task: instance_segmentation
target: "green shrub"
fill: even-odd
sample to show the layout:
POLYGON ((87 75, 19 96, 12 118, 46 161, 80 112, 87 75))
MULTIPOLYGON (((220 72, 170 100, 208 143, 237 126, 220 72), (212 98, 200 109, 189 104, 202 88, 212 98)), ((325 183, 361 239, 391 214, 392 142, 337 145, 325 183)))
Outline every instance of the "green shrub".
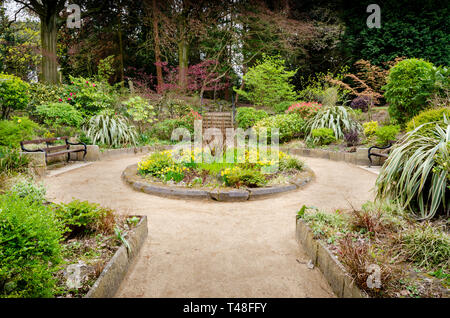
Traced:
POLYGON ((256 122, 257 122, 262 119, 268 117, 268 114, 263 110, 256 110, 255 108, 249 107, 241 107, 237 109, 236 118, 237 123, 239 128, 246 129, 247 129, 254 126, 256 122))
POLYGON ((256 169, 247 169, 236 166, 230 169, 227 169, 224 171, 223 178, 227 186, 234 187, 246 186, 251 187, 261 187, 268 183, 261 171, 256 169))
POLYGON ((396 137, 400 130, 400 127, 397 125, 388 125, 386 126, 378 127, 375 133, 375 134, 377 138, 377 144, 381 146, 385 146, 392 142, 396 141, 396 137))
POLYGON ((282 101, 284 102, 277 103, 272 106, 274 110, 278 113, 285 113, 292 104, 296 102, 294 101, 282 101))
POLYGON ((421 126, 405 135, 394 147, 382 168, 376 182, 377 198, 395 200, 419 219, 431 219, 439 210, 443 215, 450 213, 449 188, 449 170, 441 167, 439 163, 450 163, 450 149, 449 145, 450 127, 450 121, 447 120, 445 130, 433 123, 425 124, 432 127, 430 136, 424 136, 420 134, 421 126))
POLYGON ((159 106, 160 110, 167 110, 171 119, 175 118, 177 119, 182 117, 189 113, 189 112, 193 110, 191 106, 186 103, 186 101, 179 99, 174 99, 169 96, 167 97, 163 97, 159 102, 159 106))
POLYGON ((88 79, 80 77, 70 77, 71 84, 65 86, 65 94, 60 99, 60 101, 69 103, 85 114, 88 115, 96 115, 101 111, 108 108, 113 108, 117 100, 117 96, 111 86, 104 82, 95 83, 88 79))
POLYGON ((16 148, 20 146, 20 141, 31 139, 37 135, 41 129, 39 125, 31 120, 27 117, 13 117, 12 120, 4 120, 0 121, 0 145, 16 148))
POLYGON ((374 135, 375 135, 376 132, 378 128, 378 122, 376 121, 369 121, 371 122, 367 122, 363 123, 364 134, 366 137, 370 137, 374 135))
POLYGON ((139 132, 143 132, 145 125, 153 122, 155 114, 153 105, 152 107, 147 100, 139 96, 130 97, 127 101, 123 102, 126 107, 126 112, 131 116, 132 120, 138 124, 139 132))
POLYGON ((62 226, 56 219, 51 209, 31 200, 12 195, 1 195, 0 201, 0 297, 52 297, 55 282, 54 275, 61 260, 60 240, 62 239, 62 226))
POLYGON ((102 82, 108 83, 112 75, 115 73, 114 60, 115 59, 114 55, 110 55, 104 59, 101 59, 98 64, 98 72, 97 78, 102 82))
POLYGON ((48 104, 58 102, 62 95, 64 97, 64 86, 60 85, 47 84, 38 82, 36 83, 31 83, 29 88, 30 96, 30 100, 27 109, 33 114, 37 106, 44 104, 48 104))
POLYGON ((280 158, 279 165, 280 170, 295 170, 302 171, 304 167, 304 163, 299 159, 294 157, 288 156, 284 156, 280 158))
POLYGON ((86 136, 91 139, 94 144, 102 144, 114 147, 117 147, 129 145, 136 145, 137 137, 137 133, 133 126, 129 124, 127 120, 121 116, 95 115, 89 119, 84 128, 86 136))
POLYGON ((22 156, 19 150, 13 148, 5 147, 0 147, 0 174, 8 174, 26 172, 28 168, 29 160, 29 156, 22 156))
POLYGON ((423 124, 433 122, 439 122, 437 121, 443 122, 444 118, 444 114, 447 118, 450 118, 450 109, 449 107, 445 107, 443 108, 436 109, 432 109, 425 111, 421 112, 417 115, 412 118, 407 124, 406 127, 406 131, 408 132, 413 130, 423 124))
POLYGON ((311 132, 311 136, 312 136, 311 140, 314 144, 321 145, 327 145, 335 141, 334 131, 332 129, 328 128, 316 128, 318 129, 313 129, 311 132))
POLYGON ((336 103, 343 104, 348 100, 347 96, 349 91, 339 86, 334 86, 330 84, 330 79, 342 81, 349 70, 349 66, 345 66, 334 73, 330 72, 326 73, 315 73, 314 76, 310 76, 306 79, 300 76, 300 81, 303 88, 302 90, 298 92, 298 96, 299 100, 312 101, 320 103, 325 106, 335 105, 336 103), (333 90, 328 90, 329 88, 333 88, 333 90))
POLYGON ((273 106, 285 101, 293 102, 297 99, 294 89, 294 85, 290 84, 290 80, 295 74, 297 70, 287 71, 284 65, 285 61, 279 56, 275 56, 271 57, 263 54, 263 60, 258 60, 255 66, 249 68, 248 72, 244 75, 243 79, 246 89, 244 90, 234 88, 235 91, 256 105, 273 106))
POLYGON ((10 191, 11 194, 21 198, 25 198, 26 197, 32 201, 42 203, 45 201, 46 189, 43 184, 38 185, 31 180, 25 179, 17 181, 11 188, 10 191))
POLYGON ((50 126, 57 125, 66 125, 76 127, 80 127, 83 122, 83 118, 81 113, 73 106, 67 103, 56 102, 56 103, 43 104, 37 106, 35 111, 36 113, 46 125, 50 126))
POLYGON ((448 89, 449 81, 449 73, 447 69, 434 67, 433 64, 420 59, 408 59, 400 62, 391 68, 387 80, 387 84, 382 88, 386 91, 384 95, 389 105, 389 115, 400 123, 404 123, 411 118, 427 107, 427 100, 435 93, 445 85, 448 89))
POLYGON ((450 238, 447 233, 427 223, 419 227, 403 232, 400 239, 402 246, 406 253, 407 258, 413 261, 418 266, 424 266, 427 268, 432 269, 438 267, 448 268, 450 257, 450 238))
MULTIPOLYGON (((65 227, 65 234, 71 237, 78 235, 86 234, 95 232, 98 228, 102 227, 102 224, 106 218, 112 214, 112 211, 101 207, 97 204, 86 201, 80 201, 76 200, 67 204, 63 204, 56 206, 55 211, 56 216, 62 223, 65 227)), ((108 225, 112 227, 113 223, 108 225)))
POLYGON ((0 73, 0 104, 2 113, 0 119, 8 119, 12 110, 21 110, 25 108, 28 104, 29 100, 28 90, 29 88, 29 84, 23 81, 18 77, 11 75, 0 73))
POLYGON ((184 128, 188 129, 192 134, 193 132, 193 123, 188 122, 182 119, 168 119, 161 121, 152 126, 151 131, 151 135, 152 135, 161 140, 171 140, 172 133, 174 129, 179 128, 184 128))
POLYGON ((257 122, 254 127, 258 135, 261 131, 261 128, 267 128, 267 136, 269 140, 272 135, 272 128, 279 128, 279 141, 284 142, 288 141, 296 137, 300 137, 304 135, 305 121, 297 114, 278 114, 280 115, 271 116, 263 119, 257 122))
POLYGON ((354 110, 348 107, 342 106, 329 106, 327 107, 323 107, 317 112, 315 116, 308 121, 306 127, 307 136, 306 141, 311 142, 313 138, 312 134, 312 130, 320 128, 329 128, 333 130, 334 134, 336 140, 344 138, 344 131, 361 131, 361 126, 354 118, 354 110))

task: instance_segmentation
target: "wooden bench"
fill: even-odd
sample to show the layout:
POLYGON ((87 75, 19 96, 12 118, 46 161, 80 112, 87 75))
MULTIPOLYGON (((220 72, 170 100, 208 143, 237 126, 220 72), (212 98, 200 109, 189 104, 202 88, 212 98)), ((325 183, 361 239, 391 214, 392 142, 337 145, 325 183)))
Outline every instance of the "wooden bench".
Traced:
POLYGON ((46 164, 48 157, 54 157, 63 155, 67 153, 67 161, 70 161, 70 154, 73 153, 84 152, 83 159, 84 160, 87 153, 87 145, 81 142, 77 143, 72 143, 68 141, 69 137, 57 137, 53 138, 42 139, 23 141, 20 143, 22 151, 27 152, 44 152, 45 156, 46 164), (24 148, 24 145, 37 144, 44 144, 45 143, 45 147, 38 148, 33 150, 24 148), (54 143, 60 140, 65 140, 65 145, 59 145, 53 146, 54 143), (76 149, 72 149, 69 147, 73 145, 83 145, 85 148, 76 149))
POLYGON ((392 145, 390 142, 389 145, 384 147, 373 146, 369 148, 368 153, 368 158, 370 162, 369 167, 372 165, 372 156, 381 157, 387 158, 390 150, 387 151, 387 153, 378 153, 372 152, 372 149, 376 149, 383 150, 388 149, 392 147, 392 145))

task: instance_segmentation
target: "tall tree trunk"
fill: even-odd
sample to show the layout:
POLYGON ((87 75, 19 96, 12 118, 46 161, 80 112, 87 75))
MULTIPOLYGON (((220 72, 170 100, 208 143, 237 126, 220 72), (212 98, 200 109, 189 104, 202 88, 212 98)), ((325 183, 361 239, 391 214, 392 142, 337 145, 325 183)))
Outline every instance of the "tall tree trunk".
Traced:
POLYGON ((57 24, 58 12, 53 13, 48 16, 40 16, 41 24, 40 28, 41 34, 41 52, 42 56, 41 71, 41 81, 52 84, 58 84, 59 82, 58 72, 57 68, 58 64, 57 59, 57 24))
POLYGON ((180 33, 180 38, 178 44, 179 71, 179 86, 182 91, 185 91, 187 87, 188 77, 188 44, 185 33, 186 32, 185 27, 183 24, 179 27, 181 28, 180 33))
POLYGON ((158 17, 158 13, 156 5, 156 0, 152 0, 153 22, 154 41, 155 43, 155 59, 156 63, 157 79, 157 92, 160 93, 164 83, 163 80, 161 61, 160 54, 160 43, 159 36, 158 17))
POLYGON ((122 29, 122 25, 121 16, 122 8, 121 4, 119 4, 118 23, 118 36, 119 40, 120 62, 120 70, 121 82, 122 88, 124 85, 124 67, 123 44, 122 29))

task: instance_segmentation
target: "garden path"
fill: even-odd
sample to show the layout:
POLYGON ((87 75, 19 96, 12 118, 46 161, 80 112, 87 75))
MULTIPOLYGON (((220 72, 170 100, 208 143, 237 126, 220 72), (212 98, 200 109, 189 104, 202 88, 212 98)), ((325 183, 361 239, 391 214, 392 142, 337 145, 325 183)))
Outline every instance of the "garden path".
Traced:
POLYGON ((308 259, 303 250, 299 248, 295 240, 295 212, 304 204, 330 211, 337 208, 349 209, 349 202, 356 207, 373 198, 372 188, 376 178, 375 174, 346 163, 313 158, 302 158, 316 172, 316 180, 302 189, 264 200, 235 203, 223 203, 211 201, 190 201, 162 198, 135 191, 121 181, 121 173, 129 165, 136 163, 142 157, 129 155, 105 160, 55 176, 44 179, 48 189, 48 199, 57 202, 67 202, 73 199, 88 200, 115 209, 120 213, 148 215, 149 236, 137 259, 124 280, 116 296, 121 297, 335 297, 318 268, 308 269, 306 264, 308 259))

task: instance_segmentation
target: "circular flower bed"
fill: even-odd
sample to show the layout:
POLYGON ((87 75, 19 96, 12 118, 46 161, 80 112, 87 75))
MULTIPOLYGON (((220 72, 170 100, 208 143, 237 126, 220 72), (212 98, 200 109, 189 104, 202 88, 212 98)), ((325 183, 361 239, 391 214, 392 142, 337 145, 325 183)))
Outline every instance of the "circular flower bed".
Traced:
POLYGON ((135 189, 151 194, 166 196, 198 198, 209 198, 220 201, 243 201, 253 198, 257 198, 288 191, 294 190, 304 185, 312 179, 313 175, 312 171, 305 166, 303 162, 280 151, 271 153, 270 149, 264 154, 256 149, 243 150, 229 149, 219 154, 213 155, 200 149, 188 150, 182 149, 155 152, 151 154, 136 165, 128 167, 123 174, 124 179, 135 189))
POLYGON ((261 187, 288 182, 290 178, 303 170, 304 166, 303 162, 280 151, 277 156, 269 151, 264 155, 257 149, 240 150, 232 148, 215 156, 198 148, 191 151, 183 149, 178 150, 169 150, 153 153, 138 164, 138 172, 143 176, 166 183, 192 187, 198 186, 239 188, 244 187, 261 187))

